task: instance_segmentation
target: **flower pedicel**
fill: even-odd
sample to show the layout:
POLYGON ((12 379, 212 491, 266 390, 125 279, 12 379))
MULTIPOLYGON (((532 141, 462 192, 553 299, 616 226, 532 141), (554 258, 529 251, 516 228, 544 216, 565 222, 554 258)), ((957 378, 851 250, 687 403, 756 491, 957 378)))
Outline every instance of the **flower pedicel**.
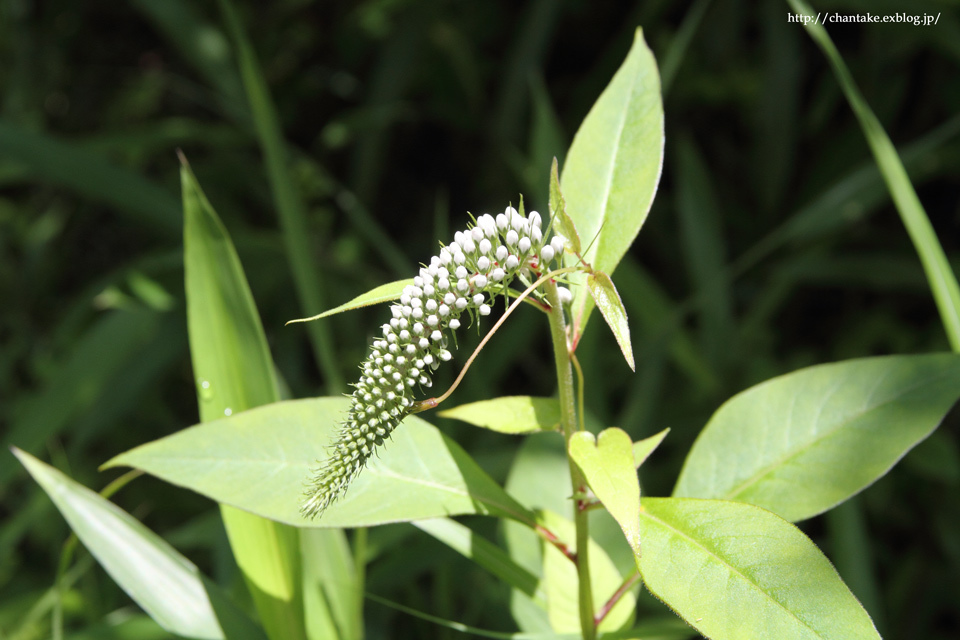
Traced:
MULTIPOLYGON (((399 302, 390 306, 392 319, 382 327, 382 337, 373 342, 369 356, 361 366, 362 374, 351 396, 352 404, 336 440, 329 449, 329 458, 314 473, 300 512, 307 518, 317 517, 346 491, 349 484, 361 471, 369 458, 414 407, 414 388, 432 386, 431 374, 441 362, 453 358, 448 348, 448 334, 461 326, 461 317, 465 312, 471 317, 489 315, 492 296, 504 291, 517 276, 539 276, 563 253, 565 238, 556 234, 548 244, 543 235, 540 215, 533 211, 526 217, 510 206, 502 213, 495 216, 484 214, 465 230, 455 234, 454 242, 442 249, 404 290, 399 302)), ((570 290, 561 287, 559 291, 565 302, 569 300, 570 290)))

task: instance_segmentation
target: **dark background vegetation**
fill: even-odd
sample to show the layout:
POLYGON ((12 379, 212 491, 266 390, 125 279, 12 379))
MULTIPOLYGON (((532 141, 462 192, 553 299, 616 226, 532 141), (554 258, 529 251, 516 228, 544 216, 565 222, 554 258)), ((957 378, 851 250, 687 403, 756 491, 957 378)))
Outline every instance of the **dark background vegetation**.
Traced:
MULTIPOLYGON (((639 24, 665 72, 666 159, 659 193, 641 236, 614 276, 630 314, 639 371, 630 375, 606 329, 595 321, 579 352, 587 374, 587 403, 595 425, 620 425, 637 439, 671 426, 669 439, 640 472, 646 494, 668 495, 694 437, 725 398, 759 381, 807 365, 863 356, 949 349, 918 260, 874 166, 860 129, 824 59, 781 1, 646 2, 409 0, 321 1, 237 2, 282 120, 327 306, 334 306, 384 281, 405 277, 473 213, 496 212, 523 193, 528 206, 544 211, 549 160, 564 153, 578 125, 625 55, 639 24)), ((116 475, 96 471, 112 455, 197 422, 196 393, 187 350, 176 149, 182 149, 235 241, 290 397, 327 393, 303 326, 283 323, 309 313, 298 304, 260 149, 221 15, 211 0, 0 0, 0 414, 6 442, 32 451, 97 490, 116 475)), ((956 638, 960 632, 960 466, 957 416, 953 415, 883 480, 840 509, 802 525, 836 564, 887 638, 956 638)), ((899 149, 948 256, 960 260, 960 19, 953 3, 823 0, 817 11, 941 13, 938 26, 859 25, 829 28, 862 91, 899 149)), ((503 591, 485 574, 408 526, 373 530, 369 590, 413 607, 479 626, 511 630, 503 591)), ((48 616, 23 626, 24 616, 52 584, 67 527, 47 498, 5 451, 0 454, 0 635, 18 630, 22 639, 48 637, 48 616)), ((115 498, 223 583, 239 585, 216 509, 205 499, 144 477, 115 498)), ((453 401, 553 392, 547 326, 527 309, 493 340, 453 401)), ((82 629, 130 602, 96 566, 86 572, 65 600, 67 629, 82 629)), ((330 318, 340 372, 349 381, 383 312, 373 309, 330 318)), ((502 481, 520 441, 435 419, 502 481)), ((443 637, 448 633, 370 602, 367 615, 371 638, 399 629, 414 637, 443 637)))

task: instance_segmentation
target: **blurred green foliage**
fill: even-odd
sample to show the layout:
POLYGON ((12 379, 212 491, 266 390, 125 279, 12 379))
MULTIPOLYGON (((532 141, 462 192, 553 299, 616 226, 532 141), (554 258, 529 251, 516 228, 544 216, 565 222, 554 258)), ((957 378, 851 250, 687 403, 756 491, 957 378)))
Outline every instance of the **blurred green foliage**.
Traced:
MULTIPOLYGON (((630 375, 612 337, 598 323, 577 350, 588 381, 588 425, 618 425, 638 440, 670 426, 670 435, 640 472, 646 495, 668 495, 688 448, 712 412, 732 394, 773 375, 811 364, 876 354, 942 351, 949 349, 918 259, 877 171, 862 133, 822 55, 781 2, 732 0, 681 2, 378 0, 333 3, 283 0, 269 3, 236 2, 240 20, 264 73, 287 145, 281 152, 302 207, 305 241, 331 308, 381 283, 406 277, 472 212, 496 211, 523 194, 527 207, 546 211, 548 171, 629 48, 635 26, 641 25, 664 73, 667 155, 660 191, 641 237, 613 276, 631 318, 637 373, 630 375)), ((186 337, 177 148, 182 149, 237 245, 287 397, 325 394, 336 381, 319 366, 307 330, 284 321, 321 311, 301 306, 266 163, 226 23, 214 1, 1 0, 0 17, 0 416, 5 442, 32 451, 96 490, 115 477, 96 468, 115 454, 199 421, 186 337)), ((802 525, 831 559, 888 638, 955 638, 960 632, 960 458, 956 415, 889 475, 842 508, 802 525)), ((942 14, 936 26, 852 25, 827 27, 861 89, 899 151, 950 260, 960 264, 960 19, 952 3, 922 0, 908 11, 942 14)), ((436 540, 406 524, 369 530, 367 590, 405 605, 483 628, 510 630, 507 589, 436 540)), ((0 637, 48 638, 51 587, 68 528, 11 455, 4 453, 0 476, 0 637)), ((215 508, 207 500, 144 477, 114 499, 242 598, 246 597, 215 508)), ((545 322, 525 309, 493 339, 456 394, 457 403, 510 394, 550 395, 552 365, 545 322)), ((129 598, 81 555, 76 578, 62 602, 66 627, 85 637, 111 637, 93 629, 111 614, 129 638, 166 637, 130 609, 129 598)), ((375 306, 326 319, 338 374, 349 381, 383 315, 375 306)), ((433 417, 502 481, 520 441, 433 417)), ((369 602, 365 619, 369 637, 450 637, 452 632, 369 602)), ((847 13, 904 11, 903 2, 824 0, 814 8, 847 13)), ((639 617, 658 606, 641 596, 639 617)), ((478 518, 471 526, 492 529, 495 523, 478 518)))

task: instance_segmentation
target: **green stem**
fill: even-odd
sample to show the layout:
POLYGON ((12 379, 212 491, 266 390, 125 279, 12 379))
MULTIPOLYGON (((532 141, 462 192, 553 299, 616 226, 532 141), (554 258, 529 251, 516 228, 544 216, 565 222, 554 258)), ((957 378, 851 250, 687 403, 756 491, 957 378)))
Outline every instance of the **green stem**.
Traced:
MULTIPOLYGON (((573 376, 564 317, 556 283, 548 280, 544 285, 547 300, 551 307, 549 318, 557 372, 561 418, 564 436, 567 443, 577 430, 577 417, 573 376)), ((589 568, 589 535, 588 512, 581 508, 581 500, 576 497, 574 507, 574 516, 576 531, 576 555, 579 589, 579 609, 582 635, 585 640, 594 640, 596 633, 594 618, 594 609, 589 568)), ((579 468, 568 458, 574 495, 585 495, 587 488, 586 482, 579 468)))

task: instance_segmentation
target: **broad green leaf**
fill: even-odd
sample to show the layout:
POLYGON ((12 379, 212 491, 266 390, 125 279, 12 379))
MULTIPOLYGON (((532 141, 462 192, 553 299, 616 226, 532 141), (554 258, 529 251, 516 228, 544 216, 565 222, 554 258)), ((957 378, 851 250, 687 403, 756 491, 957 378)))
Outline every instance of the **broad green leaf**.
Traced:
POLYGON ((960 395, 960 357, 948 354, 867 358, 816 366, 768 380, 733 397, 718 410, 701 433, 688 456, 674 492, 675 497, 721 498, 754 504, 770 510, 793 522, 811 517, 842 502, 882 477, 903 455, 932 432, 960 395))
POLYGON ((507 434, 518 434, 557 430, 560 422, 560 408, 556 398, 521 396, 507 396, 458 406, 438 413, 441 417, 457 419, 476 426, 507 434))
MULTIPOLYGON (((811 21, 803 23, 811 37, 824 52, 851 107, 859 122, 892 198, 922 263, 937 305, 945 331, 954 352, 960 352, 960 287, 934 230, 892 142, 858 88, 850 72, 822 24, 811 21)), ((804 0, 788 0, 794 11, 810 16, 817 16, 804 0)))
MULTIPOLYGON (((633 45, 624 62, 586 117, 575 136, 562 171, 561 184, 567 211, 589 249, 583 256, 595 269, 611 274, 637 235, 646 218, 658 184, 662 168, 664 134, 660 82, 655 59, 643 39, 642 31, 638 28, 633 45)), ((574 288, 573 317, 577 334, 582 334, 592 309, 593 301, 582 286, 574 288)), ((583 283, 583 276, 571 278, 576 282, 583 283)))
POLYGON ((298 513, 304 482, 319 461, 327 457, 327 449, 349 407, 349 399, 337 397, 280 402, 223 419, 198 425, 116 456, 107 466, 127 465, 141 469, 174 484, 184 486, 216 500, 277 521, 299 526, 355 527, 451 515, 478 513, 509 517, 533 525, 533 516, 501 489, 456 443, 442 435, 437 429, 414 415, 406 418, 378 457, 374 457, 343 497, 315 521, 305 519, 298 513))
MULTIPOLYGON (((547 594, 548 614, 551 626, 557 632, 580 632, 579 599, 579 582, 576 565, 554 545, 541 541, 543 557, 543 583, 547 594)), ((595 611, 599 610, 623 583, 623 579, 603 548, 591 538, 589 548, 591 585, 595 611)), ((633 622, 636 603, 635 591, 625 593, 599 626, 599 631, 611 631, 626 628, 633 622)), ((569 549, 576 551, 576 530, 573 522, 549 510, 537 512, 540 524, 556 535, 569 549)))
POLYGON ((588 286, 591 296, 614 335, 619 346, 630 368, 636 370, 630 336, 629 326, 625 309, 616 288, 608 275, 602 272, 596 272, 588 275, 588 286))
POLYGON ((406 279, 381 285, 341 305, 312 317, 290 320, 286 324, 305 322, 316 320, 344 312, 395 300, 400 298, 405 287, 413 283, 413 279, 406 279))
MULTIPOLYGON (((271 96, 269 87, 255 52, 245 32, 232 0, 219 0, 218 4, 236 51, 237 62, 266 167, 267 175, 283 236, 285 250, 301 305, 306 313, 315 313, 326 307, 323 276, 325 272, 316 256, 310 240, 311 236, 304 203, 295 180, 279 117, 271 96)), ((333 337, 329 326, 324 323, 314 323, 307 328, 316 359, 324 375, 328 392, 339 392, 345 387, 336 357, 333 337)))
POLYGON ((555 157, 552 162, 550 175, 549 204, 551 215, 551 220, 555 225, 555 230, 562 234, 566 239, 570 250, 575 254, 579 255, 582 250, 580 238, 576 226, 566 211, 565 202, 560 187, 558 168, 558 162, 555 157))
POLYGON ((513 561, 506 552, 499 547, 480 536, 464 525, 449 518, 431 518, 414 522, 413 525, 422 530, 487 570, 512 587, 517 589, 529 596, 532 600, 541 606, 546 607, 546 596, 540 587, 538 577, 513 561))
MULTIPOLYGON (((241 264, 229 236, 185 162, 181 170, 184 205, 184 260, 188 334, 202 422, 277 401, 279 392, 263 329, 241 264)), ((245 578, 268 636, 274 640, 306 639, 303 617, 301 563, 298 533, 295 529, 224 506, 221 511, 232 549, 245 578)))
POLYGON ((632 447, 633 451, 634 463, 638 469, 660 444, 670 431, 670 427, 660 432, 654 435, 639 441, 633 443, 632 447))
POLYGON ((636 558, 646 587, 707 638, 714 640, 755 640, 759 638, 809 640, 855 640, 880 638, 868 614, 845 585, 825 556, 799 529, 772 513, 751 505, 717 500, 643 498, 640 524, 643 552, 636 558))
POLYGON ((635 553, 639 553, 640 545, 638 524, 640 504, 640 490, 633 450, 633 444, 628 434, 619 428, 607 428, 595 438, 592 433, 583 431, 575 433, 569 440, 568 448, 570 457, 579 468, 592 491, 621 527, 628 542, 635 553))
POLYGON ((205 579, 194 564, 181 555, 166 542, 116 505, 21 450, 14 448, 13 452, 31 475, 50 497, 78 537, 119 586, 160 625, 172 633, 191 638, 263 639, 263 633, 216 586, 205 579))

